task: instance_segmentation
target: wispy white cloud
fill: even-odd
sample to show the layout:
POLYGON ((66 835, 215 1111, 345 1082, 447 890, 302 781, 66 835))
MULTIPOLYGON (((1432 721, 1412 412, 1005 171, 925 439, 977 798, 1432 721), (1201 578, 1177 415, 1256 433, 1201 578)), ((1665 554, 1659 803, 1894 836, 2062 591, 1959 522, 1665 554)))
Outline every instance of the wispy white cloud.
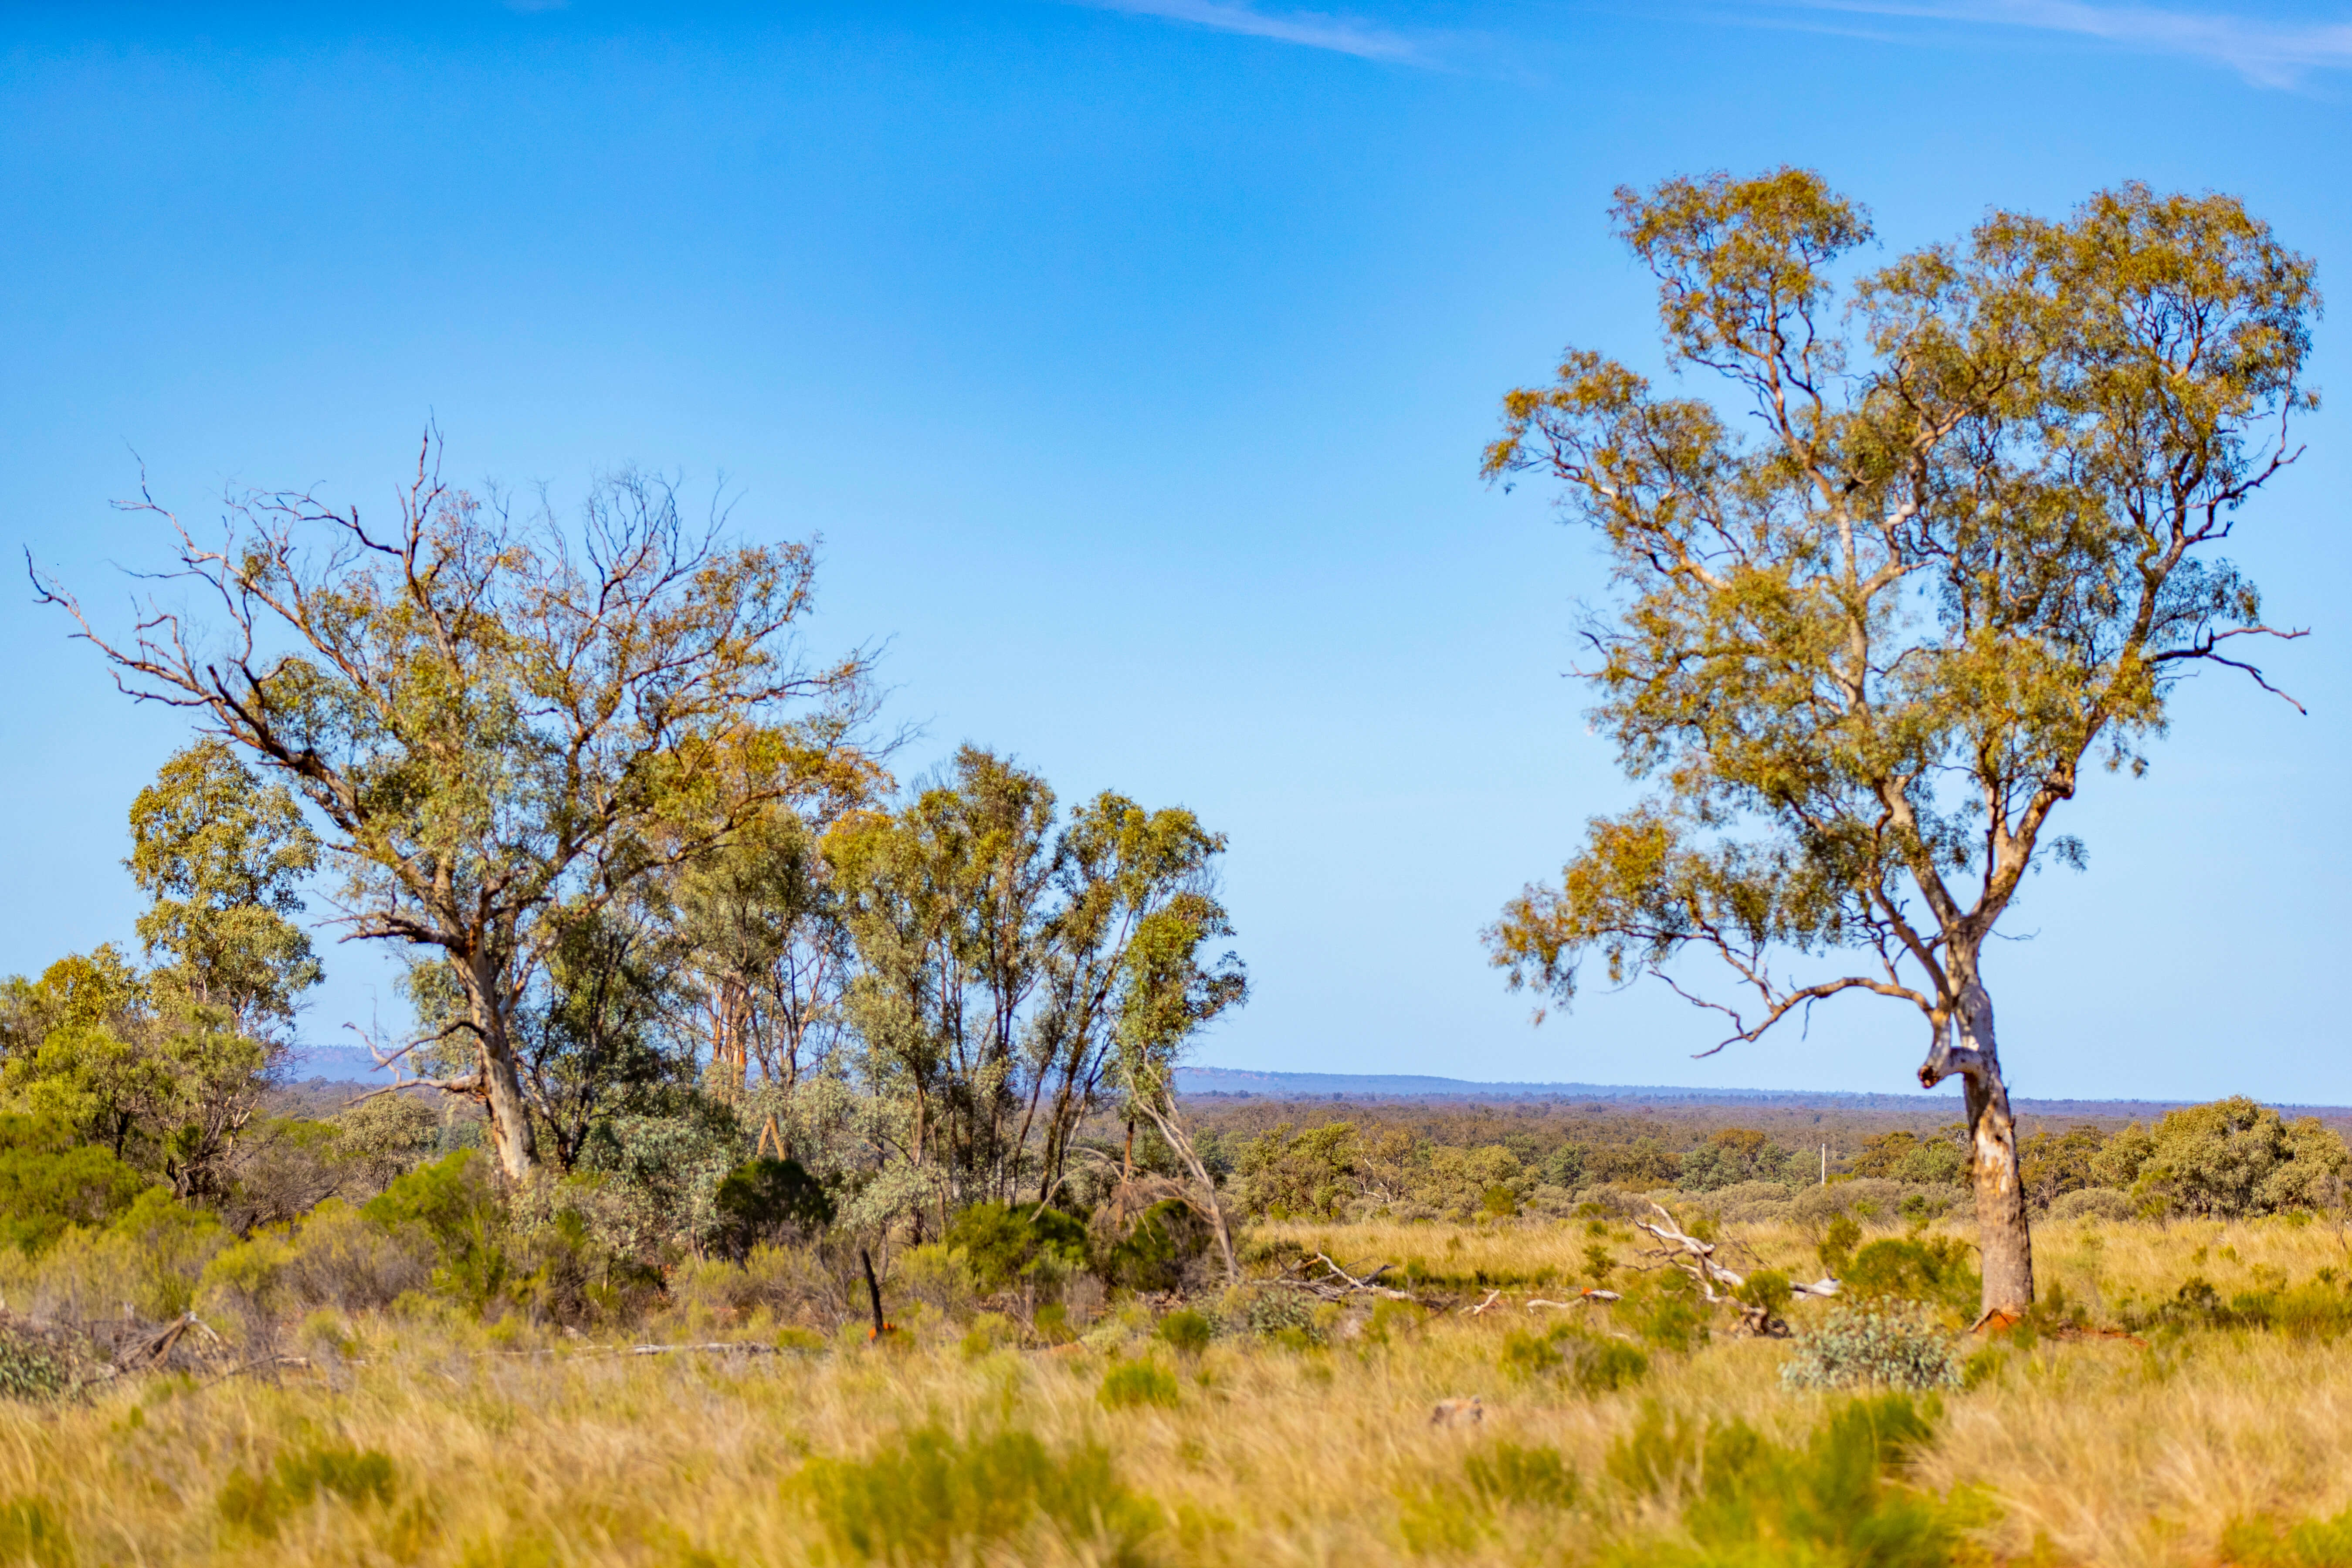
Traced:
POLYGON ((1434 36, 1411 34, 1353 16, 1303 11, 1277 12, 1262 10, 1244 0, 1079 0, 1097 8, 1171 20, 1211 29, 1264 38, 1375 60, 1421 66, 1435 66, 1434 36))
POLYGON ((1794 0, 1801 9, 1964 24, 1988 25, 2091 37, 2130 47, 2208 59, 2232 68, 2253 82, 2276 87, 2294 86, 2312 72, 2352 68, 2352 21, 2305 23, 2274 21, 2226 13, 2187 11, 2135 5, 2102 5, 2084 0, 1794 0))

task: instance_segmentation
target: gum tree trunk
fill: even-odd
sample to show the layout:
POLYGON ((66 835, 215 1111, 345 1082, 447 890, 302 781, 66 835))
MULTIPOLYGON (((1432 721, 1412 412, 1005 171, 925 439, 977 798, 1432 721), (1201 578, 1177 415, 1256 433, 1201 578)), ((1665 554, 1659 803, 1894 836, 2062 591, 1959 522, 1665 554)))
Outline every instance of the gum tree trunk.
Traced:
POLYGON ((1948 1032, 1940 1033, 1918 1079, 1928 1089, 1955 1073, 1962 1077, 1971 1152, 1970 1170, 1978 1218, 1982 1274, 1981 1309, 1984 1314, 2022 1315, 2034 1300, 2030 1232, 2019 1165, 2014 1121, 1999 1060, 1991 1003, 1982 985, 1971 977, 1963 985, 1948 1032))
POLYGON ((498 1005, 499 975, 483 973, 479 966, 465 971, 479 1053, 479 1091, 487 1109, 490 1143, 508 1179, 520 1183, 530 1179, 537 1166, 535 1138, 504 1014, 498 1005))

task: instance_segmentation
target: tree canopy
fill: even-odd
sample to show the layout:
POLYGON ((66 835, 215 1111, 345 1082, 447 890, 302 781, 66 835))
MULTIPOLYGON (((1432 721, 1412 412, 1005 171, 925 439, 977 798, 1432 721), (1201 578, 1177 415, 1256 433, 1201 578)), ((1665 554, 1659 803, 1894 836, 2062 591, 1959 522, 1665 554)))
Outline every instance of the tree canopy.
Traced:
POLYGON ((1728 1045, 1846 991, 1909 1003, 1931 1041, 1921 1081, 1966 1079, 1982 1219, 2006 1236, 1985 1274, 1989 1307, 2032 1299, 2015 1155, 1982 962, 1985 942, 2039 864, 2083 864, 2084 846, 2052 825, 2092 765, 2141 771, 2181 678, 2223 666, 2271 689, 2248 645, 2295 633, 2266 624, 2256 587, 2221 553, 2245 503, 2298 455, 2290 424, 2315 403, 2301 376, 2319 302, 2312 268, 2231 196, 2163 195, 2134 184, 2095 195, 2063 221, 1994 211, 1962 241, 1923 247, 1840 285, 1840 259, 1874 237, 1867 214, 1806 170, 1784 169, 1750 180, 1719 174, 1618 193, 1618 231, 1655 276, 1668 364, 1715 378, 1726 404, 1665 393, 1626 364, 1582 348, 1567 353, 1553 384, 1513 391, 1483 467, 1491 479, 1541 472, 1606 548, 1620 601, 1587 626, 1597 726, 1654 793, 1629 813, 1594 820, 1557 883, 1527 890, 1488 933, 1510 981, 1570 1000, 1585 958, 1598 954, 1613 982, 1649 973, 1722 1016, 1728 1045), (1721 962, 1732 990, 1696 978, 1677 961, 1695 952, 1721 962))

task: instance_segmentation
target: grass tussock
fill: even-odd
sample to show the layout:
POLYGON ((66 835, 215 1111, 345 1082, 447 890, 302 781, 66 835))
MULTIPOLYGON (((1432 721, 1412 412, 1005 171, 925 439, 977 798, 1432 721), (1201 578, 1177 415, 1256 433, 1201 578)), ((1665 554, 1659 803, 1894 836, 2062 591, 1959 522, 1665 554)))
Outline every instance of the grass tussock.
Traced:
MULTIPOLYGON (((1273 1311, 1252 1291, 1169 1305, 1118 1297, 1051 1335, 1004 1307, 893 1300, 898 1331, 875 1344, 853 1319, 780 1318, 786 1259, 686 1268, 625 1336, 573 1331, 516 1311, 493 1322, 415 1290, 378 1308, 310 1307, 270 1333, 308 1361, 230 1377, 128 1376, 0 1398, 0 1564, 604 1564, 1458 1563, 1738 1564, 2088 1563, 2126 1568, 2301 1568, 2352 1561, 2352 1368, 2336 1328, 2350 1268, 2332 1226, 2267 1222, 2047 1226, 2039 1237, 2045 1310, 2001 1340, 1966 1339, 1936 1304, 1966 1374, 1930 1392, 1790 1386, 1782 1372, 1830 1315, 1816 1302, 1789 1306, 1794 1342, 1733 1338, 1727 1319, 1664 1291, 1620 1226, 1513 1222, 1286 1228, 1258 1240, 1488 1277, 1581 1274, 1595 1246, 1614 1257, 1619 1304, 1549 1310, 1508 1294, 1481 1315, 1402 1304, 1273 1311), (634 1343, 729 1340, 757 1353, 626 1354, 634 1343), (1433 1423, 1438 1401, 1475 1397, 1482 1420, 1433 1423)), ((1787 1229, 1740 1237, 1762 1266, 1805 1278, 1821 1237, 1787 1229)), ((1900 1276, 1917 1258, 1879 1255, 1900 1276)))

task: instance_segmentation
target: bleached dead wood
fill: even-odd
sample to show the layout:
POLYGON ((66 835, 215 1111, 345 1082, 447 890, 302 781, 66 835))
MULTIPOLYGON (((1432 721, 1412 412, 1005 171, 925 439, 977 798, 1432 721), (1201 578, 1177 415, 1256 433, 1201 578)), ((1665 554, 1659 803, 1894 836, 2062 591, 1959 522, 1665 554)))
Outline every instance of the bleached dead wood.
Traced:
MULTIPOLYGON (((1633 1226, 1655 1237, 1662 1246, 1645 1250, 1645 1256, 1656 1258, 1693 1277, 1703 1297, 1711 1303, 1728 1303, 1746 1331, 1769 1337, 1787 1333, 1786 1324, 1772 1317, 1767 1307, 1742 1300, 1736 1292, 1745 1289, 1748 1277, 1725 1266, 1717 1258, 1719 1244, 1700 1240, 1684 1232, 1664 1205, 1652 1203, 1660 1220, 1633 1220, 1633 1226)), ((1790 1287, 1792 1294, 1827 1298, 1838 1295, 1838 1281, 1827 1277, 1811 1284, 1792 1282, 1790 1287)))

